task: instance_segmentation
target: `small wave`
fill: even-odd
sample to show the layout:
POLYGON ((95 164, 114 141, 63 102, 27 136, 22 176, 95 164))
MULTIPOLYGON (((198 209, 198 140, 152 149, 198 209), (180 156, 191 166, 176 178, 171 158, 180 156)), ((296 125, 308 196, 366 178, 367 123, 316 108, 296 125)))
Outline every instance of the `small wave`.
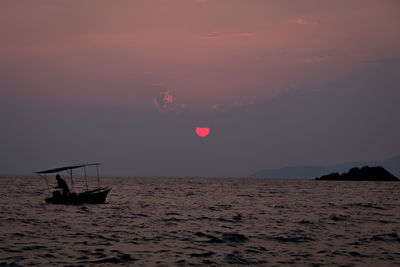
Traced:
POLYGON ((79 260, 85 260, 90 259, 86 256, 82 256, 77 258, 79 260))
POLYGON ((370 238, 371 241, 377 241, 394 242, 400 242, 400 237, 396 234, 398 233, 387 233, 389 234, 385 234, 375 235, 370 238))
POLYGON ((398 223, 395 221, 381 220, 377 220, 377 222, 385 224, 387 224, 398 223))
POLYGON ((261 246, 257 246, 259 247, 250 247, 247 249, 246 250, 247 253, 251 253, 255 254, 264 253, 266 250, 267 252, 267 249, 261 246))
POLYGON ((199 237, 209 238, 207 239, 209 240, 202 241, 200 242, 213 243, 224 243, 224 241, 215 236, 207 234, 205 234, 201 232, 198 232, 194 234, 199 237))
POLYGON ((12 249, 7 247, 3 247, 5 248, 2 248, 3 252, 18 253, 23 252, 21 250, 17 249, 12 249))
POLYGON ((128 254, 123 254, 115 257, 111 257, 98 260, 82 262, 78 262, 83 264, 88 263, 124 263, 136 261, 138 259, 133 258, 128 254))
POLYGON ((95 234, 89 233, 85 235, 87 236, 86 237, 90 239, 96 240, 100 240, 114 242, 119 242, 120 240, 115 238, 111 238, 100 234, 95 234))
POLYGON ((217 211, 230 210, 232 209, 232 205, 229 205, 222 204, 218 205, 216 207, 212 206, 208 207, 209 210, 213 211, 217 211))
POLYGON ((210 251, 202 253, 194 253, 188 254, 192 257, 209 257, 215 254, 214 252, 210 251))
POLYGON ((230 210, 232 207, 232 205, 221 204, 216 206, 219 207, 217 208, 224 210, 230 210))
POLYGON ((4 263, 4 265, 3 264, 1 261, 0 264, 2 266, 22 266, 24 265, 20 265, 16 263, 16 262, 24 260, 26 258, 23 256, 14 256, 10 257, 3 258, 0 260, 13 261, 10 263, 4 263))
POLYGON ((173 222, 186 221, 185 219, 181 219, 173 217, 171 218, 165 218, 161 219, 162 221, 167 222, 173 222))
POLYGON ((240 252, 236 251, 234 251, 231 253, 226 255, 225 258, 225 262, 229 263, 227 264, 245 265, 252 265, 263 264, 267 263, 267 262, 263 260, 257 261, 250 260, 243 257, 240 252))
POLYGON ((351 204, 343 205, 343 207, 357 207, 368 208, 382 210, 386 210, 386 209, 380 206, 373 203, 353 203, 351 204))
POLYGON ((88 208, 85 206, 84 206, 80 207, 80 209, 76 212, 81 213, 89 213, 90 212, 88 208))
POLYGON ((343 221, 347 220, 349 216, 343 215, 332 214, 329 218, 334 221, 343 221))
POLYGON ((241 194, 236 196, 241 197, 246 197, 253 198, 254 196, 255 195, 247 194, 241 194))
POLYGON ((183 260, 179 260, 175 262, 177 264, 175 265, 182 266, 186 266, 187 264, 186 265, 186 260, 182 259, 183 260))
POLYGON ((208 265, 215 265, 216 263, 208 259, 206 259, 202 261, 203 264, 208 265))
POLYGON ((224 217, 221 217, 217 219, 217 221, 224 222, 231 222, 229 223, 235 222, 235 221, 223 218, 224 217))
POLYGON ((14 236, 18 236, 21 237, 26 236, 24 234, 20 233, 13 233, 14 236))
POLYGON ((69 225, 64 225, 60 227, 67 230, 71 230, 71 226, 69 225))
POLYGON ((309 237, 305 236, 277 236, 272 238, 274 239, 274 240, 285 243, 290 242, 296 243, 305 242, 313 241, 313 239, 309 237))
POLYGON ((214 236, 209 234, 201 233, 203 232, 198 232, 194 234, 199 237, 207 238, 209 240, 201 241, 199 242, 214 243, 228 243, 226 242, 235 243, 242 243, 248 241, 249 238, 244 235, 236 233, 222 233, 222 236, 220 237, 214 236))
POLYGON ((98 258, 106 258, 107 256, 108 255, 100 251, 97 251, 95 252, 90 253, 91 256, 96 256, 98 258))
POLYGON ((149 216, 144 214, 138 213, 140 214, 133 214, 136 216, 143 217, 147 217, 149 216))
POLYGON ((41 257, 46 258, 56 258, 53 254, 47 253, 43 255, 41 255, 41 257))
POLYGON ((242 219, 242 215, 238 213, 238 214, 232 217, 232 219, 233 219, 237 221, 241 221, 242 219))
POLYGON ((33 225, 37 225, 41 222, 39 220, 35 219, 22 219, 21 222, 26 224, 33 225))
POLYGON ((170 216, 174 216, 178 215, 179 217, 180 214, 173 212, 166 212, 165 215, 170 216))
POLYGON ((241 243, 248 241, 248 237, 245 236, 241 234, 233 233, 223 233, 223 239, 226 241, 232 242, 241 243))
POLYGON ((45 249, 48 247, 44 246, 39 245, 35 245, 31 246, 27 246, 21 249, 26 251, 33 250, 41 249, 45 249))
POLYGON ((304 219, 298 222, 300 224, 314 224, 314 222, 308 220, 304 220, 304 219))
POLYGON ((226 255, 225 260, 227 263, 231 264, 235 264, 250 265, 250 262, 240 255, 240 253, 235 251, 234 253, 228 254, 226 255))
POLYGON ((212 218, 206 216, 202 216, 200 217, 199 217, 193 220, 196 220, 194 221, 199 220, 212 220, 212 218))
POLYGON ((368 257, 368 256, 361 254, 360 253, 355 251, 352 251, 348 253, 350 254, 350 255, 354 257, 368 257))

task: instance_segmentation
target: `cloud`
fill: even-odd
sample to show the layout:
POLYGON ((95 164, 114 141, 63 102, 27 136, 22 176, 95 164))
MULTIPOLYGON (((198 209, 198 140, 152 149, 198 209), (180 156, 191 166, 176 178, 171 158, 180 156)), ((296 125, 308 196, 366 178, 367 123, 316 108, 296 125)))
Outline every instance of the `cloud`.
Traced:
POLYGON ((155 105, 160 111, 164 111, 170 109, 170 104, 174 103, 173 102, 173 97, 171 94, 170 90, 165 90, 167 91, 161 91, 157 97, 153 99, 153 101, 155 105))
POLYGON ((213 31, 202 36, 203 41, 204 40, 208 40, 223 39, 221 38, 227 39, 240 38, 244 38, 248 37, 252 35, 252 33, 247 32, 229 33, 222 33, 217 31, 213 31))
POLYGON ((224 107, 220 104, 213 104, 212 107, 213 110, 222 110, 223 108, 224 107))
POLYGON ((206 34, 201 38, 204 40, 213 40, 218 38, 219 36, 220 38, 220 32, 213 31, 215 32, 211 32, 206 34))
POLYGON ((317 22, 312 20, 300 18, 296 19, 294 21, 295 24, 302 25, 310 25, 317 24, 317 22))
POLYGON ((305 19, 298 19, 294 21, 296 22, 294 23, 302 25, 307 25, 311 23, 307 20, 305 19))
POLYGON ((177 112, 177 113, 182 109, 186 108, 186 104, 180 103, 176 103, 175 98, 173 95, 170 90, 164 90, 160 92, 158 96, 153 99, 153 102, 157 109, 161 111, 162 112, 177 112))

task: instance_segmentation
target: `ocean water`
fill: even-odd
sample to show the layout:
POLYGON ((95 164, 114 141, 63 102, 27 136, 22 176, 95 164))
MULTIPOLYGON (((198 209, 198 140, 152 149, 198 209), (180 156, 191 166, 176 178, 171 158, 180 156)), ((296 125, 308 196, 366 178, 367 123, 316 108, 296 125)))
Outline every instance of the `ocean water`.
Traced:
POLYGON ((65 205, 45 204, 44 199, 48 194, 44 181, 40 178, 30 177, 9 178, 3 176, 0 180, 0 265, 12 265, 105 266, 109 265, 164 266, 239 266, 243 265, 260 266, 282 266, 286 265, 311 266, 327 265, 358 266, 400 266, 400 182, 345 182, 302 180, 182 178, 122 178, 112 177, 103 179, 103 183, 113 188, 107 199, 107 203, 100 205, 65 205))

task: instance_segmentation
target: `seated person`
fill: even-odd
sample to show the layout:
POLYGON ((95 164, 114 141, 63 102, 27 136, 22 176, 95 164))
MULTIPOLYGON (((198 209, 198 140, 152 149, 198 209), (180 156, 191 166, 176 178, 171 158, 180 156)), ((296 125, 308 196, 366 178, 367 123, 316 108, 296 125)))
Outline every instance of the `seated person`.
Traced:
POLYGON ((60 177, 61 176, 57 174, 56 176, 57 182, 57 186, 54 188, 58 189, 56 188, 62 189, 62 195, 64 196, 68 196, 70 192, 69 188, 65 180, 60 177))

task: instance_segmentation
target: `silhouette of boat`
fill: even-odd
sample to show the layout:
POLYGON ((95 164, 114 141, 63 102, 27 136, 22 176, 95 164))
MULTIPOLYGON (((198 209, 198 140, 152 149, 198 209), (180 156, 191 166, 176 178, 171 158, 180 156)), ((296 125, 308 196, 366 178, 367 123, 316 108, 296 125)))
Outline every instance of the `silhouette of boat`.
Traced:
POLYGON ((112 188, 107 186, 105 187, 100 187, 99 171, 98 167, 101 163, 92 163, 88 164, 83 164, 67 166, 36 172, 38 174, 45 179, 48 190, 51 196, 45 199, 46 203, 61 204, 80 204, 84 203, 97 204, 101 204, 105 203, 108 194, 112 188), (57 190, 51 193, 49 185, 46 174, 57 173, 63 172, 61 171, 65 171, 69 174, 70 178, 71 187, 72 191, 67 195, 63 195, 57 190), (86 188, 86 191, 79 193, 74 193, 74 187, 73 174, 72 170, 78 168, 83 168, 86 188), (88 186, 86 172, 86 166, 96 166, 97 174, 97 180, 98 184, 97 188, 92 190, 88 190, 88 186))

